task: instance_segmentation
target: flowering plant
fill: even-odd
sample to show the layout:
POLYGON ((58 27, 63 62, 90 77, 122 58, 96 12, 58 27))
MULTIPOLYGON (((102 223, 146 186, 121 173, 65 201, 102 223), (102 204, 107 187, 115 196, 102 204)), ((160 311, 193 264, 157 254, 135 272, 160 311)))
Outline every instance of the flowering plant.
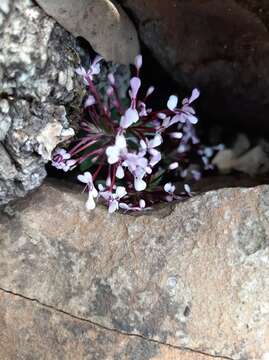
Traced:
POLYGON ((199 91, 194 89, 190 97, 183 100, 181 105, 178 104, 178 96, 172 95, 168 100, 166 109, 155 111, 147 108, 146 102, 154 91, 154 87, 149 87, 144 96, 141 96, 141 81, 139 76, 142 63, 142 56, 138 55, 135 60, 135 76, 130 79, 129 104, 125 109, 122 101, 119 97, 114 75, 110 72, 108 76, 107 97, 104 103, 93 81, 94 76, 100 73, 101 56, 97 56, 92 63, 87 71, 82 67, 75 71, 82 77, 87 89, 87 96, 84 102, 82 117, 80 121, 80 133, 70 149, 56 149, 53 154, 52 165, 67 172, 79 166, 83 174, 78 175, 78 180, 83 183, 88 192, 87 209, 92 210, 96 205, 96 200, 100 199, 107 204, 110 213, 120 209, 127 211, 139 211, 150 208, 153 204, 163 201, 171 201, 191 196, 190 186, 186 183, 182 192, 176 194, 176 187, 170 179, 187 178, 199 179, 202 174, 201 170, 210 167, 206 149, 201 146, 195 130, 195 125, 199 121, 191 104, 199 97, 199 91), (189 159, 196 159, 195 166, 189 159))

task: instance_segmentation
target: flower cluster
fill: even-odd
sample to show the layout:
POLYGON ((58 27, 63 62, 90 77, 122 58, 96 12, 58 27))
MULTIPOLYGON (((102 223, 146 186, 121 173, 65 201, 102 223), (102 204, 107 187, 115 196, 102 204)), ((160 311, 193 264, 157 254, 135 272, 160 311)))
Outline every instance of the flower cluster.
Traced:
POLYGON ((87 95, 83 105, 83 112, 80 122, 80 131, 69 150, 61 149, 56 149, 53 155, 52 165, 66 172, 77 167, 84 173, 77 176, 78 180, 85 184, 88 194, 86 207, 89 211, 96 207, 96 200, 100 199, 107 204, 110 213, 120 209, 127 211, 140 211, 150 208, 153 204, 163 201, 171 201, 191 196, 191 191, 189 185, 185 183, 179 194, 173 182, 179 179, 199 179, 202 174, 202 170, 210 167, 206 149, 201 146, 194 127, 198 121, 192 104, 199 96, 199 91, 194 89, 190 97, 185 99, 179 104, 178 97, 172 94, 167 102, 167 108, 155 111, 147 107, 147 101, 154 91, 154 87, 149 87, 142 97, 141 81, 139 76, 142 63, 142 56, 138 55, 135 60, 135 76, 130 79, 129 100, 128 108, 124 108, 123 103, 118 94, 115 78, 111 72, 108 76, 107 99, 104 103, 94 83, 94 76, 100 73, 101 56, 96 57, 87 71, 81 66, 76 73, 82 77, 87 89, 87 95))

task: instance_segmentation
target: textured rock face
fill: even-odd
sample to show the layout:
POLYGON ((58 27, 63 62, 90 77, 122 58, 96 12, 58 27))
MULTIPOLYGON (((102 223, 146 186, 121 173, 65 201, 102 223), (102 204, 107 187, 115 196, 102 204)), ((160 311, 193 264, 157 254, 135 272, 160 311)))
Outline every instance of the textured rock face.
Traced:
POLYGON ((164 67, 178 82, 191 88, 197 85, 202 91, 201 106, 208 118, 220 120, 239 123, 243 126, 259 129, 268 128, 269 80, 269 6, 268 1, 254 0, 226 0, 222 1, 208 0, 150 0, 119 0, 133 15, 137 22, 141 38, 164 67))
POLYGON ((0 290, 0 317, 1 323, 0 332, 1 360, 28 359, 40 359, 53 360, 57 359, 96 360, 211 360, 212 358, 205 355, 182 350, 161 344, 148 341, 142 338, 130 336, 114 331, 110 331, 99 326, 93 324, 87 320, 79 319, 43 305, 0 290))
POLYGON ((108 61, 112 61, 121 64, 128 64, 132 63, 135 56, 139 54, 139 44, 137 34, 133 24, 126 15, 120 6, 109 0, 55 0, 36 0, 44 10, 75 36, 80 36, 88 40, 92 47, 108 61))
POLYGON ((74 69, 77 59, 72 50, 75 46, 75 41, 72 36, 62 29, 37 6, 31 0, 21 0, 15 1, 3 0, 0 5, 0 44, 2 44, 0 54, 0 205, 8 202, 13 199, 24 195, 29 191, 40 185, 46 174, 44 165, 50 158, 52 149, 61 141, 66 139, 73 134, 72 129, 68 129, 69 125, 66 115, 69 106, 75 106, 75 98, 79 101, 81 88, 74 74, 74 69))
MULTIPOLYGON (((181 349, 192 349, 195 356, 201 353, 222 358, 255 360, 266 359, 269 347, 269 300, 269 186, 262 186, 250 189, 230 189, 210 192, 170 208, 166 208, 155 213, 137 217, 118 214, 110 217, 104 208, 100 207, 94 212, 89 214, 84 211, 84 196, 78 193, 77 189, 58 188, 45 183, 37 192, 22 200, 0 218, 0 287, 4 292, 10 291, 73 315, 119 333, 125 333, 133 341, 140 341, 137 336, 181 349)), ((6 331, 9 335, 24 311, 22 304, 13 309, 14 298, 9 308, 8 301, 0 306, 1 312, 7 314, 6 331)), ((125 359, 174 359, 167 349, 169 355, 161 357, 159 348, 156 354, 144 351, 137 357, 132 349, 125 359)), ((25 329, 32 327, 32 317, 39 319, 39 315, 35 315, 37 305, 30 310, 29 323, 24 321, 25 329)), ((78 322, 76 331, 81 333, 82 343, 88 335, 82 323, 78 322)), ((120 359, 106 347, 103 359, 120 359)), ((55 322, 49 322, 47 333, 56 328, 55 322)), ((35 324, 37 330, 44 325, 41 317, 35 324)), ((68 334, 69 330, 60 326, 58 332, 68 334)), ((112 337, 111 342, 117 346, 119 340, 112 337)), ((45 345, 51 355, 54 350, 49 345, 45 345)), ((95 342, 101 344, 101 338, 96 335, 95 342)))

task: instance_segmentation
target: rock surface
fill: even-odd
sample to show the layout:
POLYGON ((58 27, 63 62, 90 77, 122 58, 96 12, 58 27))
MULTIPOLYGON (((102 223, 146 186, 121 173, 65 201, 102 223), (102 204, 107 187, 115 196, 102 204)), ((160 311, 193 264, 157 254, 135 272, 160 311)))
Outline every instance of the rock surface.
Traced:
POLYGON ((154 213, 136 217, 119 214, 110 217, 105 209, 99 206, 94 213, 86 213, 84 209, 84 197, 78 190, 59 187, 46 183, 38 191, 6 209, 0 218, 0 288, 5 292, 17 293, 17 297, 7 293, 1 295, 0 311, 5 320, 2 338, 8 348, 19 348, 19 328, 29 335, 33 331, 35 335, 32 345, 25 345, 26 354, 32 353, 30 348, 39 344, 43 333, 47 334, 43 345, 51 358, 57 358, 57 350, 66 343, 70 344, 70 352, 65 358, 74 358, 73 345, 76 340, 80 350, 87 353, 89 359, 95 359, 94 353, 103 350, 104 354, 98 359, 181 359, 181 355, 172 355, 171 351, 189 349, 193 351, 191 359, 200 359, 199 353, 222 358, 256 360, 267 359, 269 348, 269 185, 248 189, 228 189, 213 191, 180 204, 162 209, 154 213), (93 329, 88 322, 101 326, 110 340, 105 340, 97 328, 93 329), (126 356, 119 357, 115 352, 122 340, 126 356), (152 340, 166 345, 167 356, 159 355, 162 350, 152 340), (86 346, 88 337, 93 339, 93 354, 86 346), (142 342, 151 348, 155 344, 159 350, 143 350, 142 342), (62 311, 71 314, 72 318, 66 319, 62 311), (80 321, 73 317, 82 318, 87 322, 80 321), (46 309, 35 303, 39 301, 46 309), (55 337, 57 345, 52 346, 55 337))
POLYGON ((107 61, 112 61, 121 64, 129 64, 133 62, 135 56, 139 54, 139 44, 136 29, 121 7, 110 0, 44 0, 36 0, 46 12, 60 23, 63 27, 74 35, 82 37, 89 42, 96 52, 100 53, 107 61))
POLYGON ((70 359, 81 360, 211 360, 212 358, 205 355, 170 347, 138 337, 130 336, 115 331, 111 331, 95 325, 87 320, 80 319, 33 301, 0 290, 0 319, 1 323, 0 334, 1 360, 29 359, 48 360, 62 359, 66 360, 70 359))
POLYGON ((66 115, 71 107, 81 102, 82 88, 73 72, 78 59, 74 54, 75 40, 71 35, 61 28, 36 5, 31 0, 21 0, 15 1, 5 0, 0 2, 0 44, 4 44, 0 51, 0 205, 8 202, 13 199, 24 195, 29 191, 39 186, 46 175, 44 164, 50 159, 51 151, 59 142, 68 138, 73 132, 69 127, 69 123, 66 115))
POLYGON ((200 103, 201 108, 209 119, 216 121, 222 120, 229 124, 238 123, 243 127, 254 128, 258 130, 268 129, 269 91, 269 2, 265 0, 225 0, 221 1, 209 0, 118 0, 133 16, 138 25, 140 37, 156 58, 176 81, 190 88, 199 87, 203 93, 200 103))

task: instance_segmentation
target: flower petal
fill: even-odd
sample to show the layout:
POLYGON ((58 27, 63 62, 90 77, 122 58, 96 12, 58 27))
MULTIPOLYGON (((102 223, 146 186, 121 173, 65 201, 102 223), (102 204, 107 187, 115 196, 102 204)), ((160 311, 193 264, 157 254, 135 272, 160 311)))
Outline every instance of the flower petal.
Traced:
POLYGON ((141 81, 140 78, 136 77, 134 77, 130 80, 130 84, 132 93, 132 98, 136 98, 137 96, 137 94, 141 85, 141 81))
POLYGON ((178 97, 174 95, 171 95, 169 98, 168 103, 167 101, 167 106, 169 110, 174 111, 178 103, 178 97))
POLYGON ((125 174, 124 173, 123 167, 120 165, 117 167, 116 173, 116 177, 119 179, 123 179, 125 174))
POLYGON ((200 95, 200 91, 196 88, 192 91, 192 94, 190 98, 189 99, 189 104, 196 100, 200 95))
POLYGON ((95 202, 92 195, 91 194, 90 192, 88 198, 88 199, 85 205, 87 210, 89 211, 94 209, 96 206, 95 202))
POLYGON ((139 116, 137 110, 135 109, 129 108, 125 113, 125 115, 121 118, 120 125, 121 127, 125 129, 132 125, 134 123, 138 121, 139 120, 139 116))
POLYGON ((91 106, 95 104, 95 98, 91 95, 90 94, 84 104, 85 109, 86 108, 91 106))
POLYGON ((146 189, 147 185, 145 181, 139 178, 135 178, 134 181, 134 186, 136 191, 142 191, 146 189))

